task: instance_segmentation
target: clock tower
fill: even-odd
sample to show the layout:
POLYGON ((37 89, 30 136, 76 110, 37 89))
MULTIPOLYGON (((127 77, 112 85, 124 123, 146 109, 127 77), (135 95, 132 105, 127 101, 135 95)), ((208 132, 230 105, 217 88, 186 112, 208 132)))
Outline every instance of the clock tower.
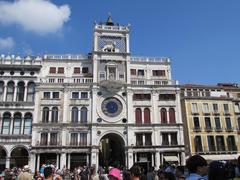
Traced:
POLYGON ((92 151, 92 164, 104 166, 108 166, 112 158, 115 157, 116 161, 122 165, 126 165, 124 148, 127 144, 126 126, 127 122, 126 88, 127 84, 130 84, 130 61, 129 38, 129 26, 122 26, 113 22, 111 15, 110 15, 105 23, 94 24, 92 59, 93 63, 93 70, 92 109, 92 140, 93 144, 92 151), (112 144, 116 144, 120 147, 116 148, 118 146, 112 144), (120 154, 119 149, 122 149, 120 154), (121 141, 123 143, 116 143, 121 141), (110 153, 112 157, 109 157, 110 153))

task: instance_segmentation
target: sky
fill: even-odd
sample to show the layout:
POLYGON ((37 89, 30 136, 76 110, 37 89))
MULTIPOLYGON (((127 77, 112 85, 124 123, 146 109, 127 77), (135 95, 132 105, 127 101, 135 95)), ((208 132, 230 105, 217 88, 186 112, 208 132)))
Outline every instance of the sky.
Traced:
POLYGON ((118 0, 54 0, 50 1, 44 0, 0 0, 0 54, 18 54, 24 56, 28 55, 59 54, 86 54, 91 52, 93 43, 93 26, 94 22, 105 22, 110 11, 114 22, 123 25, 131 24, 130 39, 130 50, 132 56, 163 57, 171 57, 173 79, 178 80, 182 84, 188 83, 201 84, 216 84, 220 82, 233 83, 240 83, 240 77, 240 0, 118 0))

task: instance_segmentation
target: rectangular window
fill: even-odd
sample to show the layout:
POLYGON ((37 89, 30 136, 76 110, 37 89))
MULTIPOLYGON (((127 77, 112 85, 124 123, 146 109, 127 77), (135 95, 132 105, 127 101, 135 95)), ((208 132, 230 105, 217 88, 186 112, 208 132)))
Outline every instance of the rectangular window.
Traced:
POLYGON ((193 117, 194 125, 194 129, 199 130, 200 128, 199 117, 193 117))
POLYGON ((219 117, 215 117, 215 122, 216 130, 221 130, 221 126, 220 119, 219 117))
POLYGON ((193 89, 193 96, 197 97, 198 95, 199 97, 198 90, 197 89, 193 89))
POLYGON ((152 134, 150 133, 145 133, 145 145, 152 145, 152 134))
POLYGON ((207 136, 208 144, 209 151, 216 151, 215 142, 214 141, 214 137, 212 136, 207 136))
POLYGON ((195 136, 195 143, 194 141, 195 145, 195 151, 198 152, 202 152, 203 151, 202 144, 201 136, 195 136))
POLYGON ((228 136, 227 139, 228 150, 231 151, 237 151, 237 147, 235 143, 235 139, 234 136, 228 136))
POLYGON ((218 112, 218 104, 213 104, 213 110, 214 112, 218 112))
POLYGON ((152 70, 152 75, 155 76, 166 76, 165 71, 166 70, 152 70))
POLYGON ((216 140, 217 148, 218 151, 225 151, 225 147, 224 138, 223 136, 216 136, 216 140))
POLYGON ((82 73, 85 74, 87 74, 89 71, 88 67, 83 67, 82 69, 82 73))
POLYGON ((232 130, 231 119, 227 117, 226 119, 225 117, 226 125, 226 129, 228 130, 232 130))
POLYGON ((162 145, 165 146, 169 146, 169 144, 168 133, 162 133, 162 145))
POLYGON ((103 72, 101 73, 100 74, 100 79, 103 80, 105 79, 105 73, 103 72))
POLYGON ((74 74, 80 74, 80 67, 74 67, 74 74))
POLYGON ((192 96, 192 92, 191 89, 187 89, 187 96, 190 97, 192 96))
POLYGON ((81 92, 81 99, 88 99, 88 92, 81 92))
POLYGON ((80 146, 86 146, 87 144, 87 133, 80 133, 80 146))
POLYGON ((54 74, 55 72, 56 74, 56 67, 50 67, 49 72, 50 73, 54 74))
POLYGON ((135 101, 140 100, 151 100, 151 94, 134 94, 133 96, 133 100, 137 100, 135 101))
POLYGON ((139 69, 138 72, 138 76, 144 76, 144 70, 139 69))
POLYGON ((211 121, 210 117, 205 117, 205 126, 206 130, 211 130, 212 129, 211 125, 211 121))
POLYGON ((205 93, 206 97, 210 97, 210 91, 209 90, 205 90, 205 93))
POLYGON ((143 146, 143 134, 137 133, 136 136, 136 146, 143 146))
POLYGON ((57 145, 57 133, 51 133, 50 136, 50 145, 57 145))
POLYGON ((74 146, 78 145, 78 133, 71 133, 71 136, 70 145, 74 146))
POLYGON ((124 79, 124 74, 119 74, 119 79, 124 79))
POLYGON ((229 108, 228 104, 223 104, 224 110, 225 113, 229 113, 229 108))
POLYGON ((192 112, 197 113, 195 112, 199 112, 198 111, 197 103, 192 103, 192 112))
POLYGON ((59 92, 53 92, 52 95, 53 97, 51 98, 55 99, 59 99, 59 92))
POLYGON ((204 113, 209 113, 209 108, 208 103, 203 103, 203 109, 204 113))
POLYGON ((75 99, 79 99, 79 92, 72 92, 72 98, 75 99))
POLYGON ((41 136, 40 145, 47 145, 48 143, 48 133, 41 133, 41 136))
POLYGON ((58 74, 64 74, 64 67, 58 67, 58 74))
POLYGON ((136 73, 136 69, 131 69, 130 71, 132 76, 133 74, 135 77, 136 73))
POLYGON ((176 99, 176 95, 174 94, 159 94, 159 100, 175 100, 176 99))
POLYGON ((50 99, 50 94, 52 93, 48 92, 44 92, 43 95, 44 99, 50 99))
POLYGON ((177 133, 172 133, 170 134, 171 138, 171 145, 178 145, 177 137, 177 133))

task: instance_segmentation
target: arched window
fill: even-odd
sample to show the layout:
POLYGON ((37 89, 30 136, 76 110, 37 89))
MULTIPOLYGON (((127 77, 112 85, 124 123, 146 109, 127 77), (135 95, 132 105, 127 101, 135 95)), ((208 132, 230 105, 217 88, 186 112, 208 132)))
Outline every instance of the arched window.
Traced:
POLYGON ((35 87, 35 84, 33 82, 29 82, 28 84, 27 91, 27 101, 30 102, 34 102, 35 87))
POLYGON ((18 113, 14 114, 14 121, 12 134, 17 135, 17 134, 21 134, 21 127, 22 117, 21 113, 18 113))
POLYGON ((57 107, 53 107, 52 110, 52 115, 51 119, 52 123, 57 123, 58 121, 58 108, 57 107))
POLYGON ((170 108, 169 111, 169 123, 172 124, 176 123, 175 115, 175 111, 174 108, 170 108))
POLYGON ((25 87, 24 86, 24 82, 19 82, 17 88, 17 101, 24 101, 24 93, 25 87))
POLYGON ((49 108, 48 107, 44 107, 43 109, 42 118, 42 122, 47 123, 49 122, 49 108))
POLYGON ((14 95, 14 82, 9 82, 7 85, 7 90, 6 101, 11 102, 13 101, 14 95))
POLYGON ((87 123, 87 108, 86 107, 82 107, 80 111, 81 111, 81 123, 87 123))
POLYGON ((30 113, 26 113, 24 117, 24 128, 23 132, 24 130, 23 134, 28 134, 28 135, 32 134, 32 114, 30 113))
POLYGON ((9 134, 10 132, 11 117, 11 114, 7 112, 8 113, 4 113, 3 116, 2 130, 2 134, 9 134))
POLYGON ((145 108, 144 111, 144 123, 146 124, 150 124, 151 122, 150 116, 150 112, 149 108, 145 108))
POLYGON ((136 124, 142 124, 142 112, 140 108, 137 108, 135 111, 135 118, 136 124))
POLYGON ((4 82, 2 81, 0 81, 0 101, 3 101, 4 91, 4 82))
POLYGON ((166 122, 167 124, 167 112, 165 108, 162 108, 161 111, 160 116, 161 114, 161 123, 165 124, 166 122))
POLYGON ((73 107, 72 110, 72 118, 71 119, 73 123, 77 123, 78 121, 78 108, 77 107, 73 107))

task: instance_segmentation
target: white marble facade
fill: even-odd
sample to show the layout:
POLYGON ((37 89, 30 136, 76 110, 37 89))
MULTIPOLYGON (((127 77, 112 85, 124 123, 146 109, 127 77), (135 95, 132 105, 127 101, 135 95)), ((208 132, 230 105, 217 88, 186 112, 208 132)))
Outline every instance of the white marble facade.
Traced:
MULTIPOLYGON (((130 167, 136 162, 147 168, 153 166, 157 167, 167 161, 174 163, 184 164, 185 158, 183 132, 183 128, 180 105, 180 91, 177 81, 172 80, 170 58, 159 58, 135 57, 130 54, 129 41, 129 26, 115 25, 109 18, 106 24, 95 24, 93 37, 94 37, 93 51, 86 56, 78 55, 46 55, 41 58, 41 68, 35 80, 35 94, 34 103, 29 107, 25 104, 21 105, 22 113, 31 111, 33 118, 31 138, 25 144, 17 142, 27 139, 24 135, 16 136, 9 132, 8 135, 3 134, 3 123, 1 122, 1 135, 5 140, 0 142, 2 153, 6 152, 5 161, 9 161, 12 144, 24 146, 28 153, 28 160, 33 171, 39 168, 42 163, 55 163, 58 168, 65 166, 72 168, 79 165, 107 166, 116 164, 130 167)), ((1 108, 1 121, 3 120, 3 113, 9 111, 9 107, 1 108)), ((10 107, 17 111, 13 102, 10 107)), ((13 81, 18 81, 20 77, 16 76, 13 81)), ((6 57, 2 57, 3 64, 6 57)), ((4 73, 0 80, 4 79, 4 73)))

